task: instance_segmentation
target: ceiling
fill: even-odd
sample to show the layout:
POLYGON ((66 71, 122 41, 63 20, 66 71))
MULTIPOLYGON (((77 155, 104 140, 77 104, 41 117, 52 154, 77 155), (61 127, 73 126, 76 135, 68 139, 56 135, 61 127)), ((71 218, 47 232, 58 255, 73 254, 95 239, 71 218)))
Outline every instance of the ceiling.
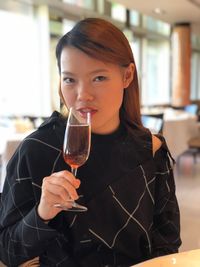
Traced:
MULTIPOLYGON (((145 14, 160 20, 168 23, 172 25, 176 23, 191 23, 192 32, 200 36, 200 0, 142 0, 109 0, 107 1, 119 3, 125 6, 129 9, 136 10, 143 14, 145 14), (159 9, 164 13, 156 13, 153 11, 157 8, 161 8, 159 9)), ((15 2, 33 3, 37 4, 38 3, 45 3, 50 5, 54 7, 60 7, 62 10, 64 5, 63 5, 62 1, 58 0, 9 0, 11 2, 15 2)), ((5 4, 9 2, 8 0, 0 0, 0 5, 5 4)))
POLYGON ((187 22, 191 23, 192 31, 197 34, 200 34, 200 0, 149 0, 145 1, 141 0, 115 0, 116 3, 118 3, 122 4, 127 7, 127 8, 136 10, 143 14, 145 14, 166 22, 172 24, 178 23, 187 22), (153 11, 157 8, 159 8, 164 12, 160 14, 153 11))

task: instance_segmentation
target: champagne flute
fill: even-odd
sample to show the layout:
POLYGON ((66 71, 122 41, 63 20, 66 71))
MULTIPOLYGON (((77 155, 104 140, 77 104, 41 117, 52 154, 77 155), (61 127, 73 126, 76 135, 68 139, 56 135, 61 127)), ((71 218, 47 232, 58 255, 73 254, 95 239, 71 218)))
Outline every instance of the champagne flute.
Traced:
MULTIPOLYGON (((73 106, 69 111, 64 137, 63 151, 63 155, 64 161, 71 167, 71 171, 75 177, 77 173, 77 169, 85 163, 89 156, 90 151, 91 137, 91 116, 90 112, 82 113, 78 112, 73 106)), ((69 210, 82 211, 86 211, 87 207, 81 205, 72 200, 68 200, 72 205, 72 209, 69 210)), ((57 207, 68 210, 68 209, 63 206, 64 205, 56 204, 57 207)))

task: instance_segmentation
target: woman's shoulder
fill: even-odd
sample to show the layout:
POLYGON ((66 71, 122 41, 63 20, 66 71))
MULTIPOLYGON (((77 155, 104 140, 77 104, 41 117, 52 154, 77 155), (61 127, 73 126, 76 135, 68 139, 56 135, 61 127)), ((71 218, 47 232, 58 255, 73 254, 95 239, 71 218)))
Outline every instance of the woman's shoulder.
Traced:
POLYGON ((44 122, 40 125, 38 129, 40 130, 41 129, 52 128, 52 126, 60 125, 64 125, 64 124, 66 120, 66 119, 62 114, 57 111, 55 111, 50 115, 52 116, 50 116, 44 120, 44 122))
POLYGON ((66 120, 59 112, 55 111, 50 115, 52 116, 47 117, 43 122, 38 128, 35 132, 32 133, 33 136, 36 135, 40 134, 41 135, 45 133, 45 132, 49 132, 50 133, 56 131, 61 128, 64 129, 65 122, 66 120))
POLYGON ((164 136, 161 134, 155 134, 157 135, 152 135, 152 139, 153 155, 155 159, 161 159, 161 157, 165 158, 169 158, 172 164, 176 163, 169 149, 166 141, 164 136))
POLYGON ((136 126, 133 127, 127 130, 128 134, 128 141, 129 139, 132 144, 133 142, 135 146, 139 148, 147 148, 148 150, 152 149, 152 136, 151 132, 147 129, 142 127, 136 126))
POLYGON ((153 134, 152 135, 152 149, 153 157, 157 151, 161 148, 162 144, 163 141, 157 136, 153 134))
POLYGON ((171 156, 170 152, 167 146, 166 141, 163 135, 161 134, 152 134, 148 129, 141 127, 136 127, 129 135, 129 140, 133 140, 130 142, 134 142, 136 146, 142 152, 143 150, 146 154, 147 150, 149 153, 147 154, 154 157, 158 152, 164 153, 168 153, 171 156))
POLYGON ((31 149, 33 151, 39 149, 37 148, 46 147, 54 147, 54 148, 59 150, 62 144, 64 132, 64 120, 60 113, 56 112, 53 112, 51 116, 46 119, 38 128, 24 139, 21 143, 21 151, 27 152, 31 149))

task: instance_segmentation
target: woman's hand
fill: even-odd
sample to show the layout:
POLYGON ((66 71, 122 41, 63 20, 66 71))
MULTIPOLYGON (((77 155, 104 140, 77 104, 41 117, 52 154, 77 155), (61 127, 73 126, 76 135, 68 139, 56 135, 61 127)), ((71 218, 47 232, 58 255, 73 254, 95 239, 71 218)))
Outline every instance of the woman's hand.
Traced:
POLYGON ((76 191, 77 187, 78 189, 80 185, 80 180, 76 179, 71 172, 65 170, 58 172, 54 173, 50 176, 45 177, 43 180, 42 187, 42 191, 39 205, 38 206, 38 215, 44 220, 50 220, 56 216, 62 209, 62 208, 55 207, 55 204, 62 204, 70 209, 72 206, 69 200, 74 200, 78 199, 78 195, 76 191))

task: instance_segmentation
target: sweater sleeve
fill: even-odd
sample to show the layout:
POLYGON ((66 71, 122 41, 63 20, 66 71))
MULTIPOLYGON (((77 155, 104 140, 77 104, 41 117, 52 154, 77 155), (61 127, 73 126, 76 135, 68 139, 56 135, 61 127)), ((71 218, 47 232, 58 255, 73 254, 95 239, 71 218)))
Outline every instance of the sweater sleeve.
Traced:
POLYGON ((8 164, 7 169, 7 174, 2 195, 0 206, 0 259, 8 266, 17 266, 22 263, 41 254, 44 250, 49 242, 57 235, 57 231, 51 228, 41 220, 37 214, 36 209, 37 201, 33 193, 31 172, 30 174, 27 160, 24 154, 22 153, 19 158, 20 149, 18 149, 8 164))
POLYGON ((181 244, 180 233, 180 216, 179 209, 175 192, 175 184, 173 172, 173 165, 174 161, 171 156, 164 139, 162 141, 163 143, 162 147, 155 153, 154 159, 156 170, 155 207, 154 217, 153 221, 152 232, 152 256, 155 257, 178 252, 178 249, 181 244))

